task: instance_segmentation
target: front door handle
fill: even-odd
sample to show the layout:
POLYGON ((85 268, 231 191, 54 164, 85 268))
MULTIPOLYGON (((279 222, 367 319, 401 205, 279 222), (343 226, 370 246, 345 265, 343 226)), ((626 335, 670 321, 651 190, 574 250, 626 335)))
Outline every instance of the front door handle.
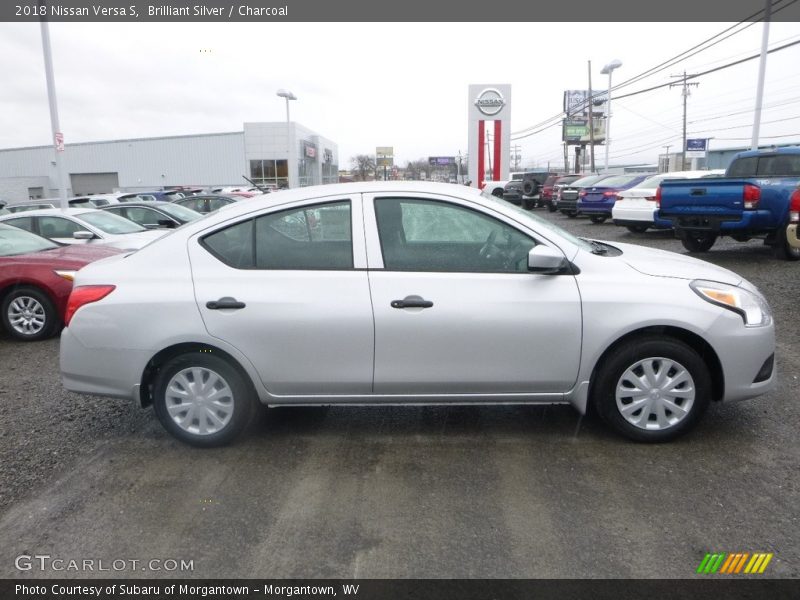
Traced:
POLYGON ((241 309, 246 307, 245 303, 238 301, 234 298, 230 297, 223 297, 218 300, 214 301, 210 301, 206 303, 206 307, 211 310, 228 309, 241 309))
POLYGON ((412 295, 400 300, 393 300, 390 304, 392 308, 400 309, 407 308, 430 308, 434 305, 432 301, 428 301, 419 296, 412 295))

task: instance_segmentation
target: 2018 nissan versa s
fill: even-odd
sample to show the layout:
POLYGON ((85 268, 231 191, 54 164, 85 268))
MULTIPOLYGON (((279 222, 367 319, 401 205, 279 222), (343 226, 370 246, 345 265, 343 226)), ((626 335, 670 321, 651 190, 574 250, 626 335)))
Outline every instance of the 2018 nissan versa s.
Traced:
POLYGON ((773 323, 769 306, 758 290, 733 272, 675 253, 579 239, 527 212, 461 185, 372 182, 295 189, 236 204, 186 225, 137 252, 96 262, 78 272, 68 307, 60 357, 63 383, 71 391, 128 398, 152 406, 164 427, 183 442, 209 447, 231 441, 247 423, 256 402, 273 405, 488 403, 571 404, 582 413, 590 402, 611 427, 635 441, 664 441, 690 430, 713 400, 743 400, 768 392, 775 384, 773 323))

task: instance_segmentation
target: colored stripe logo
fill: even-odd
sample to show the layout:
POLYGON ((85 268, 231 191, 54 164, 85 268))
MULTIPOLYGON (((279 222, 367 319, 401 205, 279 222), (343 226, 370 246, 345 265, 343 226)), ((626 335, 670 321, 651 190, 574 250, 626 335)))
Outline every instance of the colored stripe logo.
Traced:
POLYGON ((774 555, 773 553, 755 553, 739 552, 737 553, 707 553, 697 568, 696 573, 701 574, 763 574, 774 555))

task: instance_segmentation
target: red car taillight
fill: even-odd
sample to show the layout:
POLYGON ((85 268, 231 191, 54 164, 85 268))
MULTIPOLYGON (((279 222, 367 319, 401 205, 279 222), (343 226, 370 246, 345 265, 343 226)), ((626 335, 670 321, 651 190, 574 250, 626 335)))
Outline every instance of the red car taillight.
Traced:
POLYGON ((660 185, 657 189, 654 199, 656 203, 656 207, 660 209, 660 205, 662 196, 662 189, 660 185))
POLYGON ((583 190, 579 192, 579 196, 581 197, 585 197, 587 194, 587 192, 583 190))
POLYGON ((792 223, 796 223, 800 222, 800 187, 794 191, 790 199, 789 216, 789 221, 792 223))
POLYGON ((743 194, 744 208, 747 210, 753 210, 758 208, 761 196, 761 189, 758 187, 751 184, 745 184, 744 187, 743 194))
POLYGON ((90 286, 81 286, 73 289, 68 300, 64 320, 65 326, 68 326, 75 312, 84 305, 98 301, 110 294, 116 287, 112 285, 92 285, 90 286))

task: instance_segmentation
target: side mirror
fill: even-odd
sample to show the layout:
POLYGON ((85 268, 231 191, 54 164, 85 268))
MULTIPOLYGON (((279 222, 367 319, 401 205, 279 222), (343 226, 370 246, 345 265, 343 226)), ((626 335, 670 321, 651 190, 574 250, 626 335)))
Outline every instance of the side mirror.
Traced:
POLYGON ((75 231, 72 237, 77 240, 90 240, 95 238, 95 236, 92 232, 84 230, 79 231, 75 231))
POLYGON ((561 272, 568 267, 568 261, 560 251, 554 249, 544 245, 537 245, 530 250, 528 256, 528 270, 535 273, 542 274, 556 274, 561 272))
POLYGON ((169 219, 159 219, 158 222, 158 227, 167 228, 171 229, 176 227, 176 226, 175 222, 169 219))

